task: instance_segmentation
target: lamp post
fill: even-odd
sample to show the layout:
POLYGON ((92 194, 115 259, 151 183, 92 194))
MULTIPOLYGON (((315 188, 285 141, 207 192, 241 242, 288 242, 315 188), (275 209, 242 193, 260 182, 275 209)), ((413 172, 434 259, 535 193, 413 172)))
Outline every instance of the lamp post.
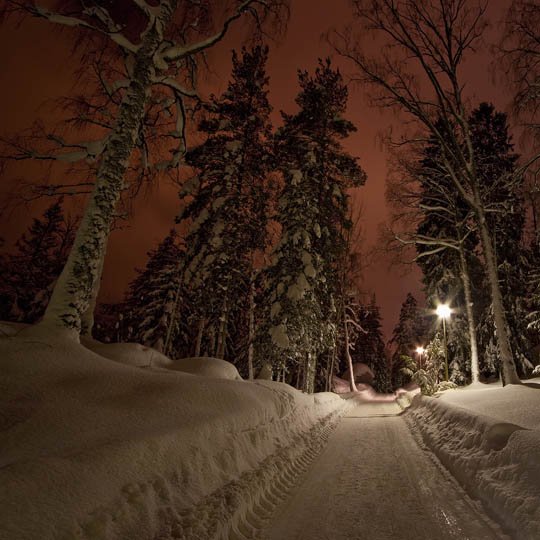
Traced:
POLYGON ((449 377, 448 366, 447 336, 446 329, 446 319, 450 318, 451 312, 451 308, 446 304, 441 304, 436 308, 436 313, 438 317, 442 319, 443 327, 444 352, 445 362, 445 381, 448 381, 449 377))
POLYGON ((419 359, 419 369, 422 369, 422 356, 425 351, 424 347, 420 346, 419 345, 416 349, 419 359))

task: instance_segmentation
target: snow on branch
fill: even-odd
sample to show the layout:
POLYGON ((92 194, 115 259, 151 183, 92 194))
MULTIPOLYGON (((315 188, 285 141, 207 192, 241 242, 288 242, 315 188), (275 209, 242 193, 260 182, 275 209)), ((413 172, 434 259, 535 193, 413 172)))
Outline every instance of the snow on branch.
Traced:
POLYGON ((106 9, 96 6, 84 8, 81 13, 90 19, 94 18, 101 23, 103 27, 97 26, 88 20, 72 15, 68 15, 58 12, 50 10, 34 2, 28 2, 17 0, 6 0, 8 8, 11 6, 11 12, 17 11, 27 13, 34 17, 43 18, 52 23, 58 24, 69 27, 77 27, 87 29, 105 35, 122 48, 132 53, 138 51, 138 46, 131 42, 122 32, 122 28, 117 25, 112 19, 106 9))
POLYGON ((348 318, 344 321, 348 324, 351 324, 358 330, 364 333, 364 334, 368 334, 368 330, 367 332, 358 322, 353 319, 349 318, 348 318))
POLYGON ((213 35, 196 43, 185 45, 173 45, 166 48, 160 53, 161 59, 166 62, 176 61, 199 53, 221 41, 227 33, 231 24, 242 16, 247 11, 250 6, 257 4, 267 6, 266 2, 259 0, 244 0, 224 22, 220 30, 213 35))
POLYGON ((107 138, 90 141, 83 141, 75 143, 66 142, 63 138, 55 134, 49 133, 44 136, 43 139, 53 144, 53 148, 49 151, 40 151, 28 144, 30 139, 37 139, 38 137, 34 137, 7 139, 0 140, 6 147, 6 151, 13 150, 9 153, 4 153, 0 155, 0 159, 17 161, 29 159, 45 161, 56 161, 68 163, 73 163, 85 160, 88 164, 95 162, 102 152, 106 144, 107 138))

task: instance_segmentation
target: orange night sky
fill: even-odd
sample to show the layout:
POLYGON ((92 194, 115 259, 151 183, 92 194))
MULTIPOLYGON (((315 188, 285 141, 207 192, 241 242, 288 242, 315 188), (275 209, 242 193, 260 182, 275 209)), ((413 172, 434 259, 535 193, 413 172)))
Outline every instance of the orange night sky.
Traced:
MULTIPOLYGON (((58 29, 46 22, 30 20, 17 27, 8 21, 0 30, 0 135, 12 134, 29 126, 38 117, 52 118, 53 114, 42 102, 68 93, 74 84, 73 61, 68 34, 59 34, 58 29)), ((294 99, 298 90, 296 73, 298 68, 313 70, 318 58, 330 55, 332 51, 320 36, 330 28, 343 26, 351 18, 347 0, 292 0, 291 17, 285 37, 278 43, 272 44, 267 68, 270 79, 270 100, 275 110, 274 121, 279 121, 279 110, 294 111, 294 99)), ((176 187, 162 183, 152 194, 137 201, 134 207, 134 216, 124 228, 113 233, 105 266, 101 299, 105 301, 120 300, 128 282, 134 277, 134 267, 144 265, 147 251, 161 241, 173 222, 177 209, 176 187)), ((369 249, 377 242, 378 228, 387 218, 385 199, 386 156, 379 142, 381 132, 391 124, 399 130, 398 118, 389 114, 381 115, 377 110, 370 107, 362 88, 350 88, 349 118, 359 129, 346 143, 347 150, 358 157, 368 176, 366 185, 353 194, 354 205, 362 205, 362 223, 365 239, 365 248, 369 249)), ((388 259, 380 254, 365 272, 365 290, 376 294, 383 318, 383 328, 388 339, 397 320, 401 303, 410 290, 422 303, 420 273, 417 267, 390 269, 388 259)), ((465 66, 469 94, 473 102, 491 101, 500 109, 506 109, 510 98, 502 85, 495 84, 490 67, 491 58, 487 47, 465 66)), ((214 73, 207 78, 206 85, 217 93, 225 88, 230 68, 230 50, 238 45, 239 27, 211 57, 214 73)), ((1 215, 0 235, 9 243, 14 241, 27 226, 31 217, 40 214, 43 204, 1 215)), ((19 162, 6 168, 0 182, 0 197, 4 197, 13 180, 34 169, 19 162)), ((497 32, 496 21, 502 18, 506 2, 492 0, 489 12, 494 23, 485 40, 492 41, 497 32)), ((338 62, 346 75, 347 64, 338 62)))

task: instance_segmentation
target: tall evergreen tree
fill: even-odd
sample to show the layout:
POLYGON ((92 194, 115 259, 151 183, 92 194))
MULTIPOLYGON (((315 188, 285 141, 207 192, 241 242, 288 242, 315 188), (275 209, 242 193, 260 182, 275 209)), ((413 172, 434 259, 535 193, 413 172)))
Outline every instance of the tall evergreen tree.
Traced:
POLYGON ((204 347, 207 354, 224 357, 226 351, 230 325, 241 306, 249 305, 248 293, 255 268, 255 257, 266 248, 267 240, 267 218, 270 195, 267 177, 272 165, 270 144, 271 126, 269 118, 271 107, 268 101, 268 78, 264 72, 269 49, 259 46, 250 51, 243 49, 241 56, 234 52, 232 77, 227 89, 219 98, 213 96, 206 111, 207 117, 200 125, 200 131, 206 135, 206 141, 189 152, 186 157, 188 164, 195 168, 197 174, 184 188, 181 193, 185 206, 180 218, 188 224, 186 261, 182 283, 192 291, 199 342, 204 339, 204 347))
MULTIPOLYGON (((478 237, 471 228, 471 218, 469 209, 464 200, 452 188, 450 179, 441 162, 441 153, 436 140, 432 139, 423 149, 416 176, 420 184, 419 208, 422 217, 417 228, 417 262, 423 273, 424 290, 427 303, 434 310, 439 303, 447 303, 451 305, 453 313, 452 324, 448 325, 448 340, 449 362, 453 380, 464 382, 471 376, 473 380, 478 380, 478 342, 471 282, 471 267, 478 266, 475 251, 478 245, 478 237)), ((431 334, 425 337, 432 340, 436 329, 432 328, 431 334)))
POLYGON ((179 356, 176 346, 181 338, 180 319, 175 312, 179 309, 179 299, 185 300, 186 294, 181 294, 180 283, 180 264, 184 255, 182 248, 178 246, 177 233, 173 229, 156 249, 148 253, 149 258, 144 270, 139 270, 139 275, 131 282, 124 306, 123 324, 127 329, 127 335, 128 339, 154 348, 173 357, 179 356), (165 343, 170 343, 166 350, 165 343))
MULTIPOLYGON (((434 141, 425 148, 418 175, 422 192, 420 203, 423 217, 418 227, 418 236, 431 240, 417 247, 420 256, 418 262, 423 271, 428 303, 434 306, 435 302, 450 298, 455 312, 449 331, 449 353, 455 361, 453 378, 457 381, 465 381, 469 371, 467 348, 469 343, 474 365, 476 344, 480 350, 484 373, 498 370, 494 321, 490 298, 483 292, 488 290, 487 276, 478 257, 481 246, 465 200, 451 188, 451 181, 442 164, 438 146, 434 141), (469 332, 462 332, 468 320, 469 332), (432 249, 438 239, 440 243, 438 249, 432 249)), ((500 283, 513 353, 520 373, 524 374, 529 362, 523 353, 528 350, 522 300, 526 295, 525 262, 521 239, 524 219, 524 211, 520 194, 522 179, 513 175, 516 159, 508 133, 505 114, 496 113, 492 105, 483 103, 468 117, 479 188, 487 209, 486 220, 494 245, 500 283)))
POLYGON ((369 304, 360 306, 359 311, 358 321, 363 331, 357 331, 352 354, 354 362, 362 362, 367 364, 371 368, 375 375, 374 386, 378 392, 387 392, 391 391, 391 385, 389 367, 386 355, 382 331, 380 309, 376 302, 374 294, 369 304))
POLYGON ((424 318, 413 295, 409 292, 401 307, 399 319, 398 323, 394 329, 390 343, 394 348, 391 360, 391 375, 392 387, 396 388, 402 385, 409 381, 404 380, 401 370, 405 365, 403 359, 404 356, 412 356, 413 352, 420 344, 424 343, 426 331, 424 318))
MULTIPOLYGON (((503 384, 520 384, 512 352, 494 250, 494 241, 487 223, 488 202, 484 200, 478 176, 472 134, 466 114, 467 108, 460 80, 460 67, 482 34, 485 7, 482 3, 448 2, 426 3, 409 0, 401 2, 379 2, 375 0, 355 2, 354 17, 361 26, 380 36, 382 53, 369 54, 353 33, 334 34, 336 50, 353 63, 358 72, 358 79, 373 87, 382 106, 395 107, 409 114, 412 120, 425 136, 436 138, 442 154, 444 168, 451 179, 453 187, 468 205, 481 243, 483 260, 489 284, 497 337, 503 384), (416 69, 414 78, 407 69, 414 65, 416 69)), ((418 130, 413 137, 404 140, 402 145, 418 145, 418 130)))
POLYGON ((299 72, 300 92, 295 100, 301 110, 295 115, 283 114, 284 124, 276 136, 278 167, 283 175, 284 183, 280 197, 277 219, 282 229, 281 240, 274 249, 272 262, 266 274, 269 311, 267 319, 270 342, 266 349, 276 366, 286 363, 288 369, 296 371, 298 384, 306 391, 312 392, 315 385, 316 364, 318 355, 335 345, 336 327, 339 316, 335 307, 335 294, 340 282, 337 262, 346 246, 344 232, 350 225, 347 215, 348 195, 346 189, 361 185, 365 180, 365 176, 356 159, 344 151, 341 141, 356 129, 351 122, 343 118, 346 108, 348 92, 340 73, 327 61, 320 61, 313 77, 306 72, 299 72))
POLYGON ((27 232, 23 234, 16 244, 16 252, 12 254, 7 254, 2 268, 5 293, 11 306, 7 315, 10 319, 28 323, 34 323, 42 317, 51 295, 52 290, 66 260, 72 245, 74 236, 75 224, 65 218, 62 208, 62 200, 60 199, 47 208, 41 218, 35 218, 27 232))
MULTIPOLYGON (((527 312, 525 304, 527 293, 527 260, 522 241, 525 218, 524 202, 522 196, 523 176, 514 174, 518 157, 513 151, 513 145, 508 131, 507 116, 503 113, 497 112, 492 104, 482 103, 473 111, 469 119, 475 152, 478 175, 483 196, 489 204, 486 218, 494 240, 495 254, 498 266, 500 285, 509 328, 513 355, 520 375, 524 376, 532 366, 527 356, 530 346, 527 339, 526 318, 527 312)), ((491 309, 483 313, 482 324, 487 327, 482 333, 485 339, 495 332, 491 309)), ((484 346, 488 349, 489 343, 484 341, 484 346)))

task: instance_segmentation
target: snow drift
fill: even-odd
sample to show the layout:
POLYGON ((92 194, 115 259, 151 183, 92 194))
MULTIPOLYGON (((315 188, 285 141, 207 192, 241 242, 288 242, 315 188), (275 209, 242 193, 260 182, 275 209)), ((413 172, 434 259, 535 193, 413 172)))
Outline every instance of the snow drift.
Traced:
POLYGON ((235 380, 241 380, 241 377, 236 367, 232 364, 221 359, 209 357, 190 357, 192 358, 179 359, 166 366, 171 369, 195 375, 235 380))
POLYGON ((206 377, 160 368, 140 367, 109 360, 76 343, 49 340, 30 333, 0 340, 0 486, 0 540, 121 539, 202 539, 219 538, 255 528, 323 444, 347 403, 333 394, 305 395, 284 384, 266 381, 252 382, 206 377))
MULTIPOLYGON (((474 497, 482 501, 488 511, 519 540, 537 540, 540 536, 540 430, 528 429, 503 417, 497 418, 485 415, 472 408, 462 408, 454 403, 460 399, 458 391, 447 393, 450 401, 418 395, 413 399, 406 416, 420 434, 424 442, 437 456, 441 462, 468 491, 474 497)), ((513 394, 512 406, 509 412, 510 416, 517 416, 512 411, 523 409, 535 411, 537 416, 540 406, 540 389, 510 387, 498 390, 496 395, 486 393, 483 400, 475 397, 476 407, 485 410, 490 408, 495 411, 503 411, 498 402, 508 400, 504 392, 513 394)), ((466 393, 462 393, 467 404, 466 393)))

